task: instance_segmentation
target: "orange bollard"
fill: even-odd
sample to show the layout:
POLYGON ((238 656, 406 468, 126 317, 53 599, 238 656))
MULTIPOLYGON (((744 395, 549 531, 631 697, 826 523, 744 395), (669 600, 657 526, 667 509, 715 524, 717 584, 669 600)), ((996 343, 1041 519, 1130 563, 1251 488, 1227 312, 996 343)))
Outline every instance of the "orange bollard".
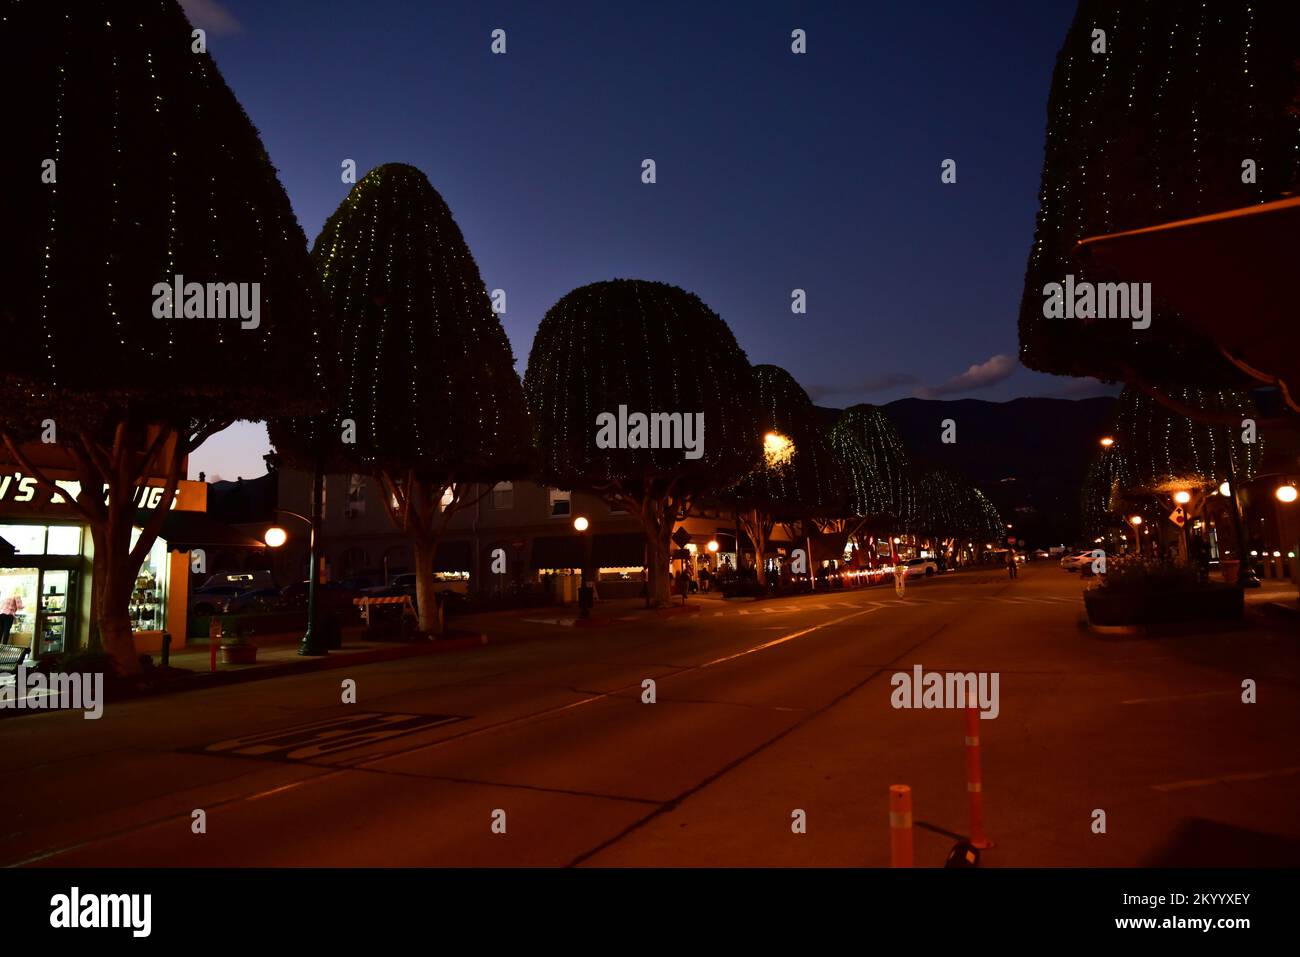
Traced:
POLYGON ((979 712, 973 695, 969 695, 965 711, 965 736, 967 775, 967 786, 970 814, 970 842, 973 847, 983 849, 994 846, 984 831, 982 793, 982 775, 980 761, 979 712))
POLYGON ((914 866, 912 818, 912 800, 910 787, 906 785, 892 785, 889 790, 890 856, 890 867, 895 868, 910 868, 914 866))

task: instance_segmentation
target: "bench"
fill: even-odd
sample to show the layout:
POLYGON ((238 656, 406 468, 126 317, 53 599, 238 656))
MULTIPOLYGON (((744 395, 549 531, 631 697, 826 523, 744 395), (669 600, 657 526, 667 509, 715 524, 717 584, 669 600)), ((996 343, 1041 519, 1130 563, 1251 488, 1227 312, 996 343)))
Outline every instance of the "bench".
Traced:
POLYGON ((24 646, 9 644, 0 644, 0 673, 17 674, 18 670, 30 650, 24 646))

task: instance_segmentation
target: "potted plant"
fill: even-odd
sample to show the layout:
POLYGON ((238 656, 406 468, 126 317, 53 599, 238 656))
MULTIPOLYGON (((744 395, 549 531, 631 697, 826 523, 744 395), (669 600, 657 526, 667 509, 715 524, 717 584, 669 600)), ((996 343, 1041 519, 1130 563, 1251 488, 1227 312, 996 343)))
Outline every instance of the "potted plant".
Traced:
POLYGON ((1088 589, 1083 596, 1090 625, 1106 627, 1125 627, 1240 620, 1244 613, 1242 592, 1239 587, 1218 582, 1200 582, 1193 567, 1172 561, 1130 556, 1117 556, 1108 560, 1107 572, 1099 586, 1088 589))
POLYGON ((252 664, 256 662, 257 646, 251 641, 253 629, 236 618, 227 618, 223 623, 220 649, 222 662, 228 664, 252 664))

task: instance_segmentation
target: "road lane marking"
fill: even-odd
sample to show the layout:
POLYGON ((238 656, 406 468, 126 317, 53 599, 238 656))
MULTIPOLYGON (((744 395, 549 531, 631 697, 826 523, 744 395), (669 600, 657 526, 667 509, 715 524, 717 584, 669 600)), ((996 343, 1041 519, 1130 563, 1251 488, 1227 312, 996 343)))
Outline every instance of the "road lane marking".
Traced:
POLYGON ((791 641, 827 627, 833 626, 871 612, 878 611, 880 607, 869 607, 780 637, 742 651, 706 662, 696 667, 701 669, 729 661, 791 641))
POLYGON ((1244 773, 1199 779, 1195 779, 1150 786, 1155 790, 1164 792, 1181 790, 1227 783, 1245 782, 1292 775, 1300 773, 1300 766, 1294 766, 1266 771, 1244 773))

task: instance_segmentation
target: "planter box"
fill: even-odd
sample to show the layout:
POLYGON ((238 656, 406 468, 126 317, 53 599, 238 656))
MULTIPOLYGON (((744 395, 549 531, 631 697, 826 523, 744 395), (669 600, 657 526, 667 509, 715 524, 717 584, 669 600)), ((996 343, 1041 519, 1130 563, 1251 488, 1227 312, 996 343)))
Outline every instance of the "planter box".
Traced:
POLYGON ((1121 626, 1241 620, 1244 615, 1244 600, 1242 588, 1213 583, 1207 588, 1188 591, 1148 592, 1138 591, 1111 591, 1105 588, 1090 589, 1083 594, 1090 625, 1121 626))
POLYGON ((232 664, 256 664, 257 650, 257 645, 224 645, 220 647, 221 663, 232 664))

